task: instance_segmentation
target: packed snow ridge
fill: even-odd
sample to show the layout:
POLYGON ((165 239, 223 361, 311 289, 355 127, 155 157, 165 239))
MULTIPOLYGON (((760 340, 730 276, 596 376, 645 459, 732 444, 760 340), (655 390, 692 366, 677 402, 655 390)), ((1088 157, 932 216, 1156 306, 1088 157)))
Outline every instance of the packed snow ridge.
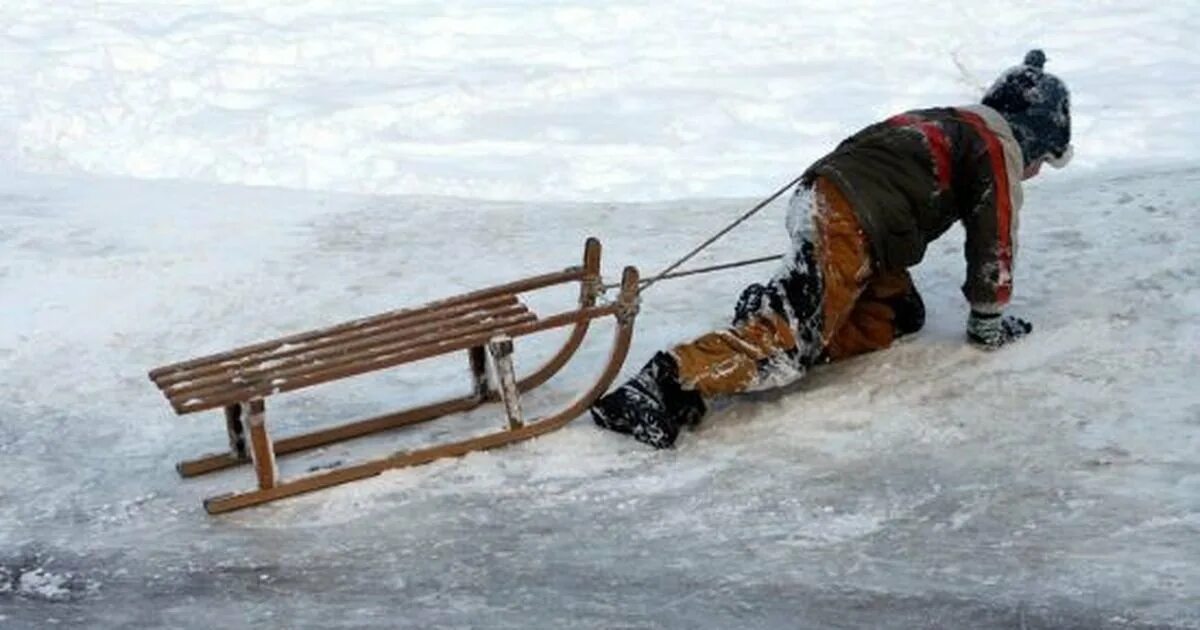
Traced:
POLYGON ((1200 17, 1186 2, 1147 9, 1133 2, 1082 12, 1071 3, 993 4, 877 2, 801 3, 758 0, 737 3, 529 2, 347 3, 336 1, 154 4, 127 2, 9 0, 0 9, 0 155, 26 168, 370 193, 439 194, 474 198, 616 200, 749 196, 769 190, 855 128, 906 108, 976 101, 987 84, 1035 43, 1049 52, 1048 70, 1065 77, 1072 90, 1078 154, 1073 172, 1135 161, 1159 164, 1198 159, 1200 146, 1194 122, 1200 115, 1200 56, 1194 43, 1200 17))

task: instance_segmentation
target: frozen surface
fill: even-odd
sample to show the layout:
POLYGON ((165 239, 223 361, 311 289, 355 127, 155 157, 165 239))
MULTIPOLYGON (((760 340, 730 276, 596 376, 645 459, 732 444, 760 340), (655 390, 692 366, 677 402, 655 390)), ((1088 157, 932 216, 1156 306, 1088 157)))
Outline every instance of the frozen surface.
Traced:
MULTIPOLYGON (((1038 182, 1028 191, 1015 309, 1036 323, 1035 335, 1008 350, 984 354, 962 344, 961 235, 952 233, 936 245, 917 275, 932 314, 919 337, 888 351, 821 371, 793 391, 731 401, 672 452, 653 452, 581 420, 539 440, 216 518, 204 515, 199 498, 252 483, 244 469, 181 483, 172 462, 222 446, 219 413, 176 419, 143 374, 154 365, 270 335, 334 321, 572 263, 585 233, 605 238, 608 276, 629 261, 653 270, 750 201, 686 201, 649 204, 507 204, 450 199, 371 197, 130 180, 6 175, 0 178, 0 456, 0 627, 23 628, 49 625, 215 627, 247 624, 333 627, 856 627, 1043 628, 1200 627, 1200 391, 1200 248, 1184 227, 1200 225, 1200 168, 1038 182)), ((275 405, 283 428, 383 411, 467 381, 464 361, 395 372, 371 383, 314 391, 275 405)), ((663 344, 722 322, 738 286, 768 271, 760 268, 659 285, 647 298, 628 372, 663 344)), ((782 204, 732 234, 712 259, 782 244, 782 204)), ((602 332, 574 370, 548 386, 544 404, 570 395, 602 356, 602 332)), ((332 463, 354 453, 341 447, 317 453, 284 473, 332 463)), ((359 450, 396 448, 404 436, 388 436, 359 450)), ((517 360, 550 349, 549 341, 523 345, 517 360)))
MULTIPOLYGON (((1200 628, 1200 44, 1200 14, 1191 3, 744 2, 443 2, 6 0, 0 4, 0 627, 231 627, 746 628, 1200 628), (575 263, 586 234, 602 236, 609 279, 626 263, 656 272, 860 126, 909 107, 974 101, 988 82, 1037 44, 1072 89, 1077 158, 1067 171, 1044 174, 1027 190, 1013 310, 1035 322, 1033 337, 994 355, 964 347, 961 232, 937 242, 916 275, 931 312, 925 331, 897 348, 818 372, 792 391, 730 400, 673 452, 653 452, 580 420, 542 439, 213 519, 202 512, 200 498, 251 485, 248 470, 180 482, 173 463, 224 446, 218 413, 177 419, 145 376, 152 366, 575 263)), ((271 400, 276 435, 465 392, 466 361, 457 356, 271 400)), ((761 266, 657 286, 646 298, 627 374, 661 346, 724 323, 739 287, 770 272, 761 266)), ((287 475, 497 425, 495 415, 484 413, 284 460, 287 475)), ((734 232, 696 263, 719 262, 783 250, 781 204, 734 232)), ((527 401, 532 412, 559 405, 585 385, 607 348, 602 328, 565 373, 527 401)), ((519 369, 555 348, 553 336, 518 343, 519 369)), ((561 291, 532 300, 541 314, 572 299, 561 291)))
POLYGON ((1200 158, 1200 43, 1200 11, 1188 0, 1153 3, 985 2, 897 0, 682 2, 488 0, 435 2, 362 0, 148 2, 144 0, 5 0, 0 7, 0 151, 28 168, 376 193, 430 194, 507 199, 638 200, 754 195, 785 180, 854 129, 907 108, 976 101, 990 82, 1034 45, 1046 48, 1049 70, 1061 74, 1072 89, 1077 151, 1075 174, 1129 162, 1158 165, 1200 158))

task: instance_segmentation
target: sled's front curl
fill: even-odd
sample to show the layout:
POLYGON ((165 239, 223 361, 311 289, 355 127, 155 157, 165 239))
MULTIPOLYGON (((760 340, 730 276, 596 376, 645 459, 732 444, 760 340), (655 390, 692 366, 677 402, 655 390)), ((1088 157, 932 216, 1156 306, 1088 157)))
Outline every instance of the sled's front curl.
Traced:
POLYGON ((624 269, 619 297, 610 304, 596 305, 600 289, 600 242, 592 237, 586 242, 583 265, 435 302, 418 308, 391 312, 158 368, 149 375, 179 415, 224 408, 230 451, 178 463, 179 474, 189 477, 252 462, 258 479, 258 490, 209 498, 203 503, 210 514, 229 511, 380 474, 385 470, 413 466, 528 439, 562 427, 583 412, 615 380, 629 349, 638 303, 638 273, 632 266, 624 269), (472 395, 272 441, 267 431, 265 399, 269 396, 458 351, 467 351, 474 383, 472 395), (474 409, 488 402, 503 402, 507 421, 503 429, 489 434, 345 466, 286 480, 278 479, 275 457, 474 409), (606 366, 592 387, 558 412, 526 422, 521 416, 519 395, 545 383, 561 369, 577 351, 593 319, 612 315, 616 321, 615 340, 606 366), (573 329, 561 349, 536 371, 518 380, 512 370, 510 339, 569 325, 573 329), (519 300, 518 294, 572 282, 580 282, 579 308, 541 319, 519 300), (488 376, 487 356, 491 356, 496 380, 488 376))

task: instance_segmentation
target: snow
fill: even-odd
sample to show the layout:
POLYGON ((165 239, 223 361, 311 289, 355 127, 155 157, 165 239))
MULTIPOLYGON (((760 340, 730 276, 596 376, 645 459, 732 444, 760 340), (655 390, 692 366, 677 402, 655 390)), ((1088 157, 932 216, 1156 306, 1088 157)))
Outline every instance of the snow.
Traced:
MULTIPOLYGON (((271 3, 9 2, 0 7, 0 396, 0 627, 177 627, 284 625, 291 627, 1200 627, 1200 391, 1200 241, 1197 13, 1185 4, 1076 6, 1052 3, 981 6, 845 1, 834 8, 756 1, 737 5, 581 3, 271 3), (180 481, 174 462, 227 446, 219 411, 177 418, 145 376, 152 367, 277 335, 327 325, 577 263, 587 234, 603 238, 606 280, 627 263, 653 273, 723 226, 862 123, 910 106, 964 102, 1036 44, 1073 89, 1078 155, 1068 169, 1045 173, 1027 187, 1012 312, 1034 322, 1030 338, 993 354, 964 346, 962 234, 955 230, 933 245, 915 275, 931 312, 925 331, 890 350, 814 372, 796 387, 726 401, 673 452, 655 452, 579 420, 543 438, 218 517, 204 515, 199 499, 252 485, 247 469, 180 481)), ((457 356, 271 399, 268 412, 276 438, 327 421, 370 416, 469 390, 468 362, 457 356)), ((723 324, 740 287, 771 272, 767 265, 658 284, 645 296, 626 376, 664 345, 723 324)), ((502 424, 495 409, 279 461, 284 477, 502 424)), ((722 240, 695 265, 769 254, 787 246, 781 201, 722 240)), ((521 404, 528 415, 557 407, 582 389, 606 356, 609 328, 600 327, 565 373, 521 404)), ((530 367, 556 347, 552 335, 516 340, 516 370, 530 367)), ((550 313, 574 299, 569 290, 529 298, 535 312, 550 313)))
POLYGON ((21 574, 16 591, 22 594, 33 597, 39 597, 51 600, 65 599, 69 592, 64 586, 67 580, 66 576, 49 573, 40 568, 21 574))
POLYGON ((975 3, 863 0, 833 3, 745 0, 735 3, 665 3, 503 0, 484 2, 339 2, 334 0, 171 3, 9 0, 0 7, 0 86, 0 139, 22 168, 372 193, 429 194, 505 199, 638 200, 759 195, 862 124, 911 107, 972 100, 1036 44, 1048 52, 1047 70, 1070 79, 1079 152, 1075 175, 1133 161, 1161 165, 1197 158, 1200 93, 1195 39, 1200 17, 1188 2, 1161 3, 1150 11, 1139 2, 1116 2, 1082 11, 1073 3, 975 3))

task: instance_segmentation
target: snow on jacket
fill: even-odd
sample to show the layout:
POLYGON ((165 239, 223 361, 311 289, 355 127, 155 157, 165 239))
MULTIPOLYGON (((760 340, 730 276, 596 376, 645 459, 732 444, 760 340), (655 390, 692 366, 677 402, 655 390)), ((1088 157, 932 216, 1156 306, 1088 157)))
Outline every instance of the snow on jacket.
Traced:
POLYGON ((808 186, 818 176, 832 178, 850 201, 872 245, 876 265, 885 270, 903 269, 921 262, 928 244, 944 233, 955 221, 962 221, 966 234, 967 277, 962 290, 975 311, 998 313, 1009 300, 1012 289, 1012 274, 1017 245, 1018 211, 1022 203, 1021 176, 1023 168, 1021 150, 1008 125, 998 112, 981 104, 954 108, 934 108, 910 111, 872 125, 851 136, 806 171, 804 182, 808 186))

